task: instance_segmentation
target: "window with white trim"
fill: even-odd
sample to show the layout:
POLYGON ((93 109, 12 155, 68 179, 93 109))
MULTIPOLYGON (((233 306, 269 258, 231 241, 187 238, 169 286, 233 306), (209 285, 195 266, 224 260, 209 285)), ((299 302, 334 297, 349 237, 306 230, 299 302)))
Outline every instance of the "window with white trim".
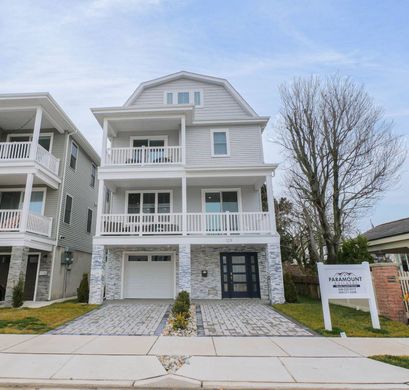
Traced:
POLYGON ((71 196, 67 194, 66 197, 65 206, 64 217, 64 221, 65 223, 70 224, 71 220, 72 208, 73 200, 72 196, 71 196))
POLYGON ((87 233, 91 233, 92 225, 93 214, 93 210, 88 208, 87 215, 87 224, 86 229, 87 233))
POLYGON ((78 156, 78 147, 72 140, 71 144, 71 148, 70 163, 70 167, 75 170, 76 168, 78 156))
POLYGON ((164 213, 168 213, 172 212, 171 207, 171 192, 163 191, 148 191, 144 192, 129 192, 127 198, 127 213, 130 214, 141 214, 139 213, 147 214, 164 213))
POLYGON ((185 104, 189 104, 193 105, 197 107, 203 107, 203 94, 202 90, 180 90, 178 91, 166 91, 164 94, 164 104, 171 105, 185 104))
POLYGON ((90 186, 94 188, 95 187, 96 177, 96 171, 97 169, 95 164, 93 162, 91 165, 91 173, 90 186))
POLYGON ((226 130, 211 130, 212 153, 213 158, 214 157, 220 157, 229 156, 230 153, 229 148, 229 140, 228 131, 226 130))

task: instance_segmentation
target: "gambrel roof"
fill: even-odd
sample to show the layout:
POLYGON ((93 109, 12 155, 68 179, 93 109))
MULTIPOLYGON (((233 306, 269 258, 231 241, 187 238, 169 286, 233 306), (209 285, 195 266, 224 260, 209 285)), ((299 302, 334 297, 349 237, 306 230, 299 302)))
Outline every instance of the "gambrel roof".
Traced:
POLYGON ((226 79, 210 76, 194 73, 185 71, 181 71, 176 73, 168 75, 141 83, 138 87, 125 103, 123 107, 128 107, 133 105, 136 100, 142 93, 145 89, 180 79, 189 79, 201 82, 223 86, 231 95, 237 102, 250 116, 254 117, 258 117, 257 113, 253 109, 244 99, 237 91, 226 79))

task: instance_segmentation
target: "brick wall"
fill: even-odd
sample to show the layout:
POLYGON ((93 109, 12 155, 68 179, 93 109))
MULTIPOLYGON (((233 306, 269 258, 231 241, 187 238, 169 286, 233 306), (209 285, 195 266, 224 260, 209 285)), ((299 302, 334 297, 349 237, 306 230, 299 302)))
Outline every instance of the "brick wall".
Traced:
POLYGON ((391 263, 378 263, 371 266, 373 282, 378 308, 379 314, 390 319, 407 323, 406 313, 403 301, 403 296, 399 280, 398 271, 398 265, 391 263))

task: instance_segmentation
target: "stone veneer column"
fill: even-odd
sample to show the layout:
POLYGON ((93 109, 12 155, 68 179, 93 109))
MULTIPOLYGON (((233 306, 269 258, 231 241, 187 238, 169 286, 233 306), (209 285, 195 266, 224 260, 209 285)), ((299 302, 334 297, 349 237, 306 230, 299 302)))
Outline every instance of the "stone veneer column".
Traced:
POLYGON ((191 293, 191 244, 179 244, 179 254, 178 277, 178 292, 183 290, 191 293))
POLYGON ((122 255, 122 249, 110 249, 107 251, 106 276, 106 299, 108 300, 121 299, 121 293, 122 255))
POLYGON ((12 301, 13 289, 19 280, 20 276, 25 282, 25 277, 27 268, 27 264, 29 248, 27 247, 12 247, 10 263, 5 296, 5 303, 9 305, 12 301))
POLYGON ((285 303, 284 292, 283 273, 282 268, 281 255, 280 250, 280 246, 279 242, 275 244, 266 244, 266 264, 268 279, 270 302, 273 303, 285 303))
POLYGON ((105 247, 102 245, 93 245, 91 265, 90 281, 89 304, 101 304, 103 300, 104 280, 103 281, 104 271, 105 251, 105 247))

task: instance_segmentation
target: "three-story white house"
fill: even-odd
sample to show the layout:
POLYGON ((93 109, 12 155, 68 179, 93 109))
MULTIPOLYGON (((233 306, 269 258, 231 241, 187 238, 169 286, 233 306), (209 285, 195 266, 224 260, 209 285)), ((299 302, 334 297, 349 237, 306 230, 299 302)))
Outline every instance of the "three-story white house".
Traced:
POLYGON ((20 278, 24 281, 24 300, 33 301, 43 301, 74 296, 83 274, 89 272, 91 260, 92 237, 95 231, 98 184, 96 177, 99 156, 49 93, 23 93, 19 94, 0 94, 0 300, 10 305, 14 287, 20 278))
POLYGON ((183 71, 142 83, 123 106, 91 109, 103 130, 102 161, 98 172, 99 186, 96 233, 94 237, 90 284, 90 303, 101 303, 104 297, 108 300, 130 298, 174 298, 181 289, 190 292, 193 299, 260 298, 276 302, 284 302, 279 236, 276 231, 273 201, 272 175, 277 165, 263 162, 262 133, 269 118, 259 116, 226 80, 183 71), (268 211, 262 211, 261 188, 265 182, 268 196, 268 211))

